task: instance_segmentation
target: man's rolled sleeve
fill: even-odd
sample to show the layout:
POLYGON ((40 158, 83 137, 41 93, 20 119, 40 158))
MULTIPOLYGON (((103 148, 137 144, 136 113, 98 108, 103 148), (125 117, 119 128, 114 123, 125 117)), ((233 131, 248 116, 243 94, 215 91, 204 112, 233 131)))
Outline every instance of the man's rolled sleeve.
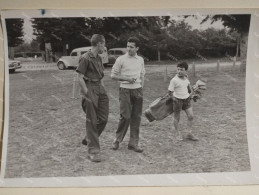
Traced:
POLYGON ((84 57, 83 57, 79 60, 79 64, 76 70, 76 72, 81 73, 84 75, 86 74, 87 68, 89 65, 89 61, 84 57))
POLYGON ((120 58, 121 57, 117 58, 112 68, 111 74, 113 75, 114 73, 116 75, 121 73, 121 65, 122 67, 120 58))

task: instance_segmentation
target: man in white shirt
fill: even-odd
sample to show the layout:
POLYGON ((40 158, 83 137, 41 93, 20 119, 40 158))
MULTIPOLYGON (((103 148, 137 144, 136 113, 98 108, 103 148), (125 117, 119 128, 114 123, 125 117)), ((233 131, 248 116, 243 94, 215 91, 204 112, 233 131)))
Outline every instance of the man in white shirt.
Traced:
POLYGON ((116 132, 116 137, 113 143, 113 149, 116 150, 119 148, 119 145, 123 140, 130 125, 130 139, 128 145, 128 149, 140 153, 144 151, 138 146, 139 138, 139 129, 141 121, 142 108, 143 102, 143 93, 142 89, 144 84, 144 77, 145 73, 144 62, 143 58, 137 55, 137 52, 139 48, 139 40, 134 37, 130 37, 127 42, 127 48, 128 52, 124 55, 117 58, 115 63, 113 66, 111 76, 114 80, 120 81, 119 97, 120 101, 120 118, 118 128, 116 132))
POLYGON ((188 118, 188 125, 189 131, 186 137, 186 139, 188 139, 194 141, 198 141, 198 138, 196 137, 192 134, 193 118, 193 111, 191 105, 191 94, 193 93, 192 89, 190 85, 190 81, 188 80, 188 76, 186 72, 188 69, 188 64, 184 62, 177 64, 177 74, 170 82, 168 89, 171 96, 173 100, 174 116, 174 127, 177 133, 178 133, 177 138, 179 140, 183 140, 183 139, 178 126, 180 118, 180 114, 181 110, 185 111, 188 118))

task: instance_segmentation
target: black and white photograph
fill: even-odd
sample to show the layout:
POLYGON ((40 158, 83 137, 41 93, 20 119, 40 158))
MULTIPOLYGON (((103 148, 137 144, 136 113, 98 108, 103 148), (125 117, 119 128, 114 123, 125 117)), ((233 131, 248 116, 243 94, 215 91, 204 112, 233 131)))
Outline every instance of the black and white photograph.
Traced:
POLYGON ((164 185, 176 185, 184 183, 184 178, 173 177, 182 174, 195 176, 198 183, 209 184, 228 184, 237 180, 238 176, 221 179, 210 180, 204 179, 214 173, 223 174, 249 173, 252 169, 250 160, 246 113, 246 85, 247 71, 249 64, 247 59, 249 32, 252 14, 248 13, 214 12, 199 12, 195 10, 187 12, 164 12, 144 14, 118 15, 108 12, 100 15, 85 11, 61 14, 38 9, 38 16, 26 10, 13 17, 9 16, 4 19, 6 59, 7 97, 8 124, 5 128, 5 160, 2 170, 4 179, 26 179, 26 185, 33 183, 35 178, 60 178, 57 183, 62 182, 62 178, 83 178, 88 186, 96 186, 95 180, 91 185, 91 176, 97 179, 105 177, 113 180, 113 185, 132 185, 124 181, 120 183, 120 176, 133 178, 133 183, 140 179, 140 185, 154 185, 147 176, 166 176, 169 181, 164 185))

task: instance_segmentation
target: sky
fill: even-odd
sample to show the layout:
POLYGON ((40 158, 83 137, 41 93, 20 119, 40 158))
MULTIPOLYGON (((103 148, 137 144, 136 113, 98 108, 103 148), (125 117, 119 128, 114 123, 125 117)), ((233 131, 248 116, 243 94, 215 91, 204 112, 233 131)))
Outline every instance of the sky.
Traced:
POLYGON ((216 29, 223 29, 224 27, 221 21, 217 21, 212 24, 211 25, 211 20, 208 20, 202 24, 200 24, 202 21, 206 16, 197 16, 196 18, 194 17, 189 17, 185 19, 184 20, 183 16, 176 16, 174 17, 170 17, 173 19, 177 21, 179 21, 183 20, 193 28, 193 29, 204 30, 208 28, 214 27, 216 29))
MULTIPOLYGON (((184 20, 183 16, 176 16, 170 17, 173 19, 177 21, 179 21, 183 20, 190 25, 193 29, 204 30, 208 28, 213 27, 217 29, 223 29, 224 27, 221 21, 214 22, 213 24, 209 24, 212 22, 209 20, 201 25, 200 22, 206 17, 198 15, 196 18, 192 17, 189 17, 185 19, 184 20)), ((34 39, 36 38, 33 34, 33 30, 31 21, 29 19, 25 18, 24 21, 24 38, 25 42, 29 43, 30 42, 34 39)))

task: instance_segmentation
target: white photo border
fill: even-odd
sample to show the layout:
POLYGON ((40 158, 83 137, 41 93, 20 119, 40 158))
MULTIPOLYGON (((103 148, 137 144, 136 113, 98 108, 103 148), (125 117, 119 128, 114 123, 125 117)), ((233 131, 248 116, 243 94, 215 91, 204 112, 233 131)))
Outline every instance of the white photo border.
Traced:
POLYGON ((101 9, 97 10, 46 10, 43 16, 42 10, 10 10, 1 12, 1 20, 3 29, 5 56, 5 103, 3 144, 2 155, 2 163, 0 179, 0 187, 93 187, 116 186, 173 186, 212 185, 236 185, 259 184, 259 95, 259 68, 258 64, 259 60, 259 9, 190 9, 136 10, 116 10, 101 9), (63 17, 99 17, 140 16, 163 16, 167 15, 171 16, 184 15, 199 15, 226 14, 251 14, 251 19, 248 40, 247 62, 246 73, 246 117, 249 157, 250 159, 251 171, 243 172, 200 173, 176 174, 131 175, 123 176, 101 176, 79 177, 59 177, 37 178, 14 178, 10 179, 4 178, 6 165, 8 134, 9 112, 9 77, 7 64, 8 58, 7 31, 6 30, 5 19, 10 18, 40 18, 63 17))

